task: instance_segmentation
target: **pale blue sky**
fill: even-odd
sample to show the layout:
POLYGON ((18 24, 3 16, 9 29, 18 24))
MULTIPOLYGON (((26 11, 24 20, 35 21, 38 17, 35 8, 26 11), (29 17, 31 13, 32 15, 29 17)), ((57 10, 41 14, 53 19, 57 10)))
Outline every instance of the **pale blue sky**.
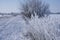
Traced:
MULTIPOLYGON (((19 0, 0 0, 0 12, 6 12, 4 13, 9 12, 19 12, 19 0)), ((60 0, 44 0, 45 2, 50 4, 50 8, 51 12, 60 12, 60 0)), ((21 0, 20 1, 21 3, 21 0)), ((23 1, 22 0, 22 2, 23 2, 23 1)))
POLYGON ((49 3, 51 12, 60 12, 60 0, 43 0, 47 3, 49 3))
POLYGON ((18 9, 19 5, 18 1, 19 2, 18 0, 0 0, 0 12, 18 12, 19 10, 18 9))

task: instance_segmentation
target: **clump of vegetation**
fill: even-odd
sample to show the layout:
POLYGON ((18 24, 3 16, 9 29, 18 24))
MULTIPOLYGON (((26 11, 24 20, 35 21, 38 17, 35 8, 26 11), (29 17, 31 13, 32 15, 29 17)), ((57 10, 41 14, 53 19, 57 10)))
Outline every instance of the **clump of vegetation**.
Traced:
POLYGON ((22 5, 22 10, 21 15, 22 13, 24 17, 31 18, 31 15, 35 16, 35 14, 38 15, 39 19, 41 17, 43 17, 48 14, 49 10, 49 5, 45 3, 44 3, 40 0, 25 0, 27 1, 23 4, 22 5))

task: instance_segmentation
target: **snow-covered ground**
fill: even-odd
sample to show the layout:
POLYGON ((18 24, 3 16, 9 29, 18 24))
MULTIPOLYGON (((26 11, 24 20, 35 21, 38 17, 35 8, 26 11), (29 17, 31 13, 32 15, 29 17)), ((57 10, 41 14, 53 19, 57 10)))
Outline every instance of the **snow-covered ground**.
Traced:
POLYGON ((56 14, 58 15, 50 15, 47 17, 40 18, 40 20, 36 15, 35 19, 33 16, 32 19, 27 22, 29 23, 26 23, 22 17, 23 16, 18 16, 12 17, 14 16, 10 17, 6 17, 8 18, 4 17, 0 18, 0 40, 35 40, 33 39, 38 40, 60 40, 60 15, 56 14))

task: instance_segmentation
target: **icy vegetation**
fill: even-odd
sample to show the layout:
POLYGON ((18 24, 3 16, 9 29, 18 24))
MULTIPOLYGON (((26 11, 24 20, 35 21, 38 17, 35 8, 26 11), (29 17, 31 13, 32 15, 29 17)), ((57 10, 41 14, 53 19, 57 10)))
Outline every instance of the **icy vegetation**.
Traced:
POLYGON ((25 21, 20 14, 20 16, 6 18, 5 17, 0 19, 0 40, 60 40, 60 15, 56 14, 58 15, 50 15, 47 17, 38 18, 38 16, 36 14, 34 18, 33 15, 31 19, 28 19, 25 21))
MULTIPOLYGON (((59 16, 59 14, 57 18, 55 14, 53 17, 53 15, 46 17, 42 18, 38 18, 37 14, 34 18, 33 15, 30 21, 28 21, 30 26, 29 27, 27 33, 29 33, 25 35, 31 36, 30 37, 31 39, 29 40, 59 40, 60 35, 59 37, 60 34, 60 31, 59 26, 60 28, 59 24, 60 25, 59 21, 60 21, 59 16)), ((27 28, 26 27, 26 29, 27 29, 27 28)))

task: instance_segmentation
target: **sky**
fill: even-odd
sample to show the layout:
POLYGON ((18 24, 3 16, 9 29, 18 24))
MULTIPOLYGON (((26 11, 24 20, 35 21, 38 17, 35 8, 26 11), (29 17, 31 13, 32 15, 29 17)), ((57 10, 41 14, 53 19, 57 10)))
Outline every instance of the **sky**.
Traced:
POLYGON ((49 8, 51 12, 55 12, 53 13, 58 12, 60 12, 60 0, 43 0, 50 5, 50 8, 49 8))
MULTIPOLYGON (((20 0, 0 0, 0 12, 6 13, 15 12, 20 12, 19 8, 20 6, 19 2, 24 2, 20 0)), ((55 13, 56 12, 60 12, 60 0, 45 0, 43 1, 47 3, 51 6, 49 7, 50 11, 55 13)))
POLYGON ((18 9, 19 4, 18 2, 20 1, 17 0, 0 0, 0 12, 8 13, 13 12, 19 12, 19 9, 18 11, 19 8, 18 9))

